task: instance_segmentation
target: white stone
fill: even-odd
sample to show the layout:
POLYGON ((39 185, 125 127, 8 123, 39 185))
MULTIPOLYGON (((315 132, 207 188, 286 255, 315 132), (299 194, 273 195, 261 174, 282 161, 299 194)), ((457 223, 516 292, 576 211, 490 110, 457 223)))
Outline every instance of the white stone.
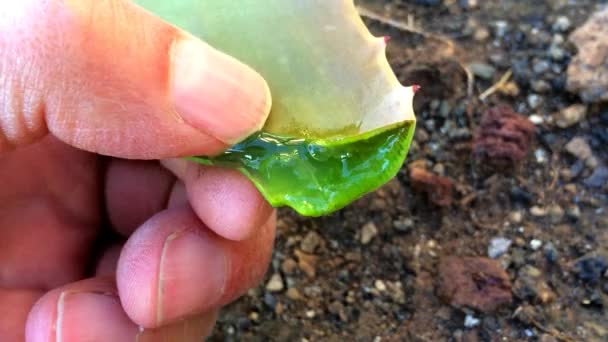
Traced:
POLYGON ((469 314, 465 316, 464 326, 467 328, 473 328, 479 325, 481 320, 469 314))
POLYGON ((491 240, 488 249, 488 256, 493 259, 495 259, 499 257, 507 252, 512 243, 512 240, 502 237, 496 237, 491 240))
POLYGON ((365 245, 369 244, 378 234, 378 230, 376 226, 373 222, 370 222, 366 224, 361 228, 360 238, 360 242, 365 245))
POLYGON ((374 286, 378 291, 382 292, 386 291, 386 284, 381 280, 379 279, 374 282, 374 286))
POLYGON ((530 208, 530 212, 533 216, 538 217, 542 217, 546 215, 547 213, 546 209, 542 207, 538 206, 534 206, 530 208))
POLYGON ((565 147, 566 151, 575 157, 579 159, 584 161, 592 156, 592 151, 589 145, 586 140, 582 137, 575 137, 567 143, 565 147))
POLYGON ((283 290, 284 289, 284 285, 283 280, 280 274, 276 273, 271 276, 271 277, 266 285, 266 289, 270 292, 279 292, 283 290))
POLYGON ((544 119, 541 115, 535 114, 529 116, 529 120, 535 125, 539 125, 544 123, 545 120, 544 119))
POLYGON ((537 239, 534 239, 530 241, 530 245, 531 249, 536 251, 537 250, 543 245, 543 242, 541 240, 537 239))

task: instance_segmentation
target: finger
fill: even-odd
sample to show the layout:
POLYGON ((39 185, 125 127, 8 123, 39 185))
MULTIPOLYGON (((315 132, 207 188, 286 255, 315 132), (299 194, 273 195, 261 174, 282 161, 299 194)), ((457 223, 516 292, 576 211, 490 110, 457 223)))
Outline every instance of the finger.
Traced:
POLYGON ((165 342, 169 341, 190 342, 199 342, 210 335, 216 322, 218 314, 216 310, 212 310, 211 312, 183 320, 161 328, 155 329, 145 329, 138 334, 137 342, 165 342))
POLYGON ((113 228, 124 236, 128 236, 147 219, 165 208, 175 177, 157 162, 130 161, 118 159, 114 159, 109 164, 106 175, 106 183, 105 193, 107 213, 113 228))
POLYGON ((122 308, 114 285, 110 278, 95 278, 71 284, 52 291, 43 296, 35 305, 28 316, 27 323, 21 326, 21 330, 26 332, 27 341, 36 342, 60 341, 65 342, 98 341, 131 341, 148 342, 181 341, 201 341, 211 330, 215 321, 216 312, 212 311, 203 315, 189 318, 172 325, 153 330, 142 330, 127 317, 122 308))
POLYGON ((84 223, 93 225, 99 221, 98 172, 99 165, 98 158, 91 154, 71 147, 51 136, 49 136, 36 143, 14 152, 0 155, 0 208, 6 204, 29 200, 33 197, 42 198, 55 202, 72 218, 84 223))
POLYGON ((43 296, 35 305, 29 314, 26 326, 26 340, 33 342, 59 341, 63 342, 80 341, 133 341, 139 332, 137 325, 130 321, 122 309, 115 287, 110 278, 96 278, 71 284, 52 291, 43 296))
POLYGON ((84 273, 89 256, 89 249, 95 236, 95 230, 90 227, 85 227, 73 219, 51 201, 40 200, 36 201, 15 202, 13 206, 6 206, 0 209, 0 285, 9 288, 29 288, 48 289, 81 278, 84 273))
POLYGON ((5 341, 25 341, 25 327, 28 314, 33 305, 43 293, 42 291, 30 290, 13 290, 0 288, 0 313, 0 340, 5 341))
POLYGON ((213 231, 225 238, 238 241, 243 240, 254 234, 260 225, 267 221, 273 209, 249 180, 237 171, 199 165, 185 160, 172 159, 163 161, 163 165, 168 168, 185 183, 191 205, 199 218, 213 231))
POLYGON ((190 35, 166 23, 126 0, 53 0, 47 1, 25 0, 18 2, 0 1, 0 28, 3 32, 0 45, 0 149, 27 144, 50 132, 65 142, 82 149, 107 155, 136 159, 154 159, 201 154, 214 154, 259 129, 267 117, 270 106, 269 88, 259 74, 190 35))
POLYGON ((17 152, 0 155, 0 286, 7 288, 23 288, 50 289, 82 278, 88 265, 92 243, 98 233, 99 217, 98 189, 96 169, 97 164, 92 155, 76 150, 50 137, 17 152))
POLYGON ((185 184, 179 180, 175 182, 168 200, 167 207, 169 209, 182 207, 189 206, 185 184))
POLYGON ((275 216, 271 215, 270 219, 258 229, 257 233, 247 240, 236 242, 223 239, 216 235, 202 224, 189 208, 182 208, 164 211, 152 218, 132 235, 125 246, 119 260, 117 274, 117 283, 124 308, 132 320, 145 327, 155 327, 217 307, 231 301, 258 282, 264 274, 271 254, 275 225, 275 216))

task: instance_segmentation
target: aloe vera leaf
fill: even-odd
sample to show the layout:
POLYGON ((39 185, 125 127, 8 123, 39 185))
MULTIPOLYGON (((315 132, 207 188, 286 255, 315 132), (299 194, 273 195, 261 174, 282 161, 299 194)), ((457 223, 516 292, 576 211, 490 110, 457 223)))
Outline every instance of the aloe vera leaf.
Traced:
POLYGON ((243 0, 237 1, 215 0, 138 0, 137 3, 256 69, 268 81, 273 99, 272 111, 262 131, 233 147, 224 154, 214 158, 196 157, 191 159, 204 164, 225 166, 238 169, 253 181, 269 202, 275 206, 287 205, 304 215, 317 216, 331 212, 385 183, 397 173, 407 153, 415 125, 415 119, 412 108, 413 88, 400 86, 385 57, 385 41, 370 34, 358 14, 352 0, 243 0))
POLYGON ((237 168, 255 184, 269 202, 274 205, 289 205, 303 215, 310 216, 317 216, 330 213, 347 205, 354 199, 382 185, 393 177, 398 171, 403 162, 413 135, 413 127, 408 124, 361 136, 358 141, 332 145, 321 145, 317 143, 299 139, 288 139, 263 132, 255 135, 232 148, 219 158, 211 159, 195 157, 191 159, 205 164, 237 168))

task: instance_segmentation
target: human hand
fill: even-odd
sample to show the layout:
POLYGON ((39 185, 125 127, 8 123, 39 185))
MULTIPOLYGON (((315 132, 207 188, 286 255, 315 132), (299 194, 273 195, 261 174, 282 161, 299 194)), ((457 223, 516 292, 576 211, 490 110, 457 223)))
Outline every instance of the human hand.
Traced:
POLYGON ((124 0, 26 0, 0 2, 0 303, 0 341, 197 341, 211 330, 218 309, 257 283, 264 274, 271 254, 276 214, 247 179, 232 171, 197 166, 175 158, 194 155, 213 155, 260 128, 268 115, 270 99, 265 81, 254 71, 124 0), (112 231, 118 238, 110 239, 112 231))

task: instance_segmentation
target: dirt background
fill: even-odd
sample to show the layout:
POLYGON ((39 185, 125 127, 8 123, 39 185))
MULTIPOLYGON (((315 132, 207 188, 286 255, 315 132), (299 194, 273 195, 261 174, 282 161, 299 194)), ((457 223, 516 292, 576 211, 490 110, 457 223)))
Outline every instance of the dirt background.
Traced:
POLYGON ((608 194, 604 172, 608 154, 608 105, 599 103, 585 105, 579 96, 566 91, 566 71, 578 49, 567 37, 607 2, 603 1, 567 0, 522 1, 514 0, 481 1, 465 0, 426 1, 357 1, 369 14, 365 20, 375 34, 392 37, 386 54, 403 84, 421 84, 423 89, 416 101, 418 125, 415 141, 401 173, 390 183, 331 216, 314 219, 301 217, 286 209, 280 209, 275 253, 265 282, 223 311, 211 341, 608 341, 608 259, 608 194), (512 76, 482 101, 478 97, 510 71, 512 76), (507 106, 499 109, 500 121, 486 112, 500 103, 507 106), (563 111, 573 104, 583 115, 566 115, 563 111), (568 123, 558 124, 565 115, 568 123), (467 70, 477 75, 472 80, 467 70))

